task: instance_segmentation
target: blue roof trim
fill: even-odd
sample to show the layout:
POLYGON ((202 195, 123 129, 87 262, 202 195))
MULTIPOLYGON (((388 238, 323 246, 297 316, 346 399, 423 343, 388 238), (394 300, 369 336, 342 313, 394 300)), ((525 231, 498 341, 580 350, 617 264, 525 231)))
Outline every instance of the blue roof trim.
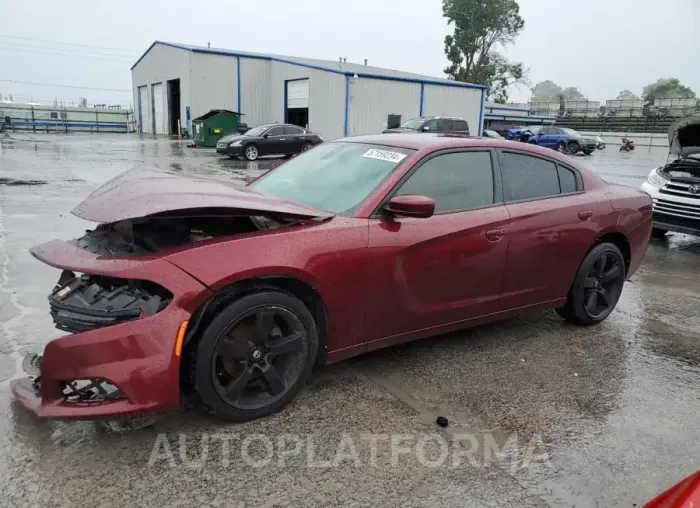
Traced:
POLYGON ((441 86, 455 87, 477 89, 488 89, 489 87, 485 85, 474 84, 455 81, 447 82, 429 78, 422 79, 360 72, 345 71, 329 67, 301 62, 286 58, 269 55, 228 50, 204 48, 160 41, 154 41, 151 45, 141 56, 131 68, 132 71, 135 67, 156 44, 159 44, 187 51, 198 53, 213 54, 225 56, 232 56, 273 61, 279 62, 347 76, 355 76, 369 78, 397 81, 430 84, 441 86))
POLYGON ((481 104, 479 117, 479 121, 477 129, 477 133, 480 137, 483 133, 483 129, 485 109, 485 90, 481 90, 481 104))

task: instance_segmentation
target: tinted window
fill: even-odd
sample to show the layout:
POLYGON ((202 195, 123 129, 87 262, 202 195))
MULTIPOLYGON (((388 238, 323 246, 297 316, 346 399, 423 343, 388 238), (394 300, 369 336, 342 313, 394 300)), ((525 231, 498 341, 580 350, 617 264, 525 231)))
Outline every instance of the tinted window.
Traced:
POLYGON ((284 129, 282 126, 278 126, 270 129, 265 133, 269 136, 280 136, 284 134, 284 129))
POLYGON ((508 152, 501 152, 501 165, 502 169, 504 194, 506 201, 514 201, 532 199, 560 194, 559 181, 556 164, 538 157, 508 152))
POLYGON ((441 155, 431 158, 418 168, 399 189, 396 195, 422 195, 432 198, 435 202, 435 213, 470 209, 492 204, 494 200, 494 187, 491 154, 487 152, 463 152, 441 155))
POLYGON ((287 135, 300 135, 304 133, 304 131, 302 128, 294 126, 285 126, 284 129, 284 133, 287 135))
POLYGON ((439 119, 437 123, 437 127, 438 131, 451 131, 453 128, 453 121, 450 119, 439 119))
POLYGON ((423 124, 422 129, 422 130, 429 131, 436 131, 437 129, 437 120, 433 119, 428 121, 423 124))
POLYGON ((540 132, 543 134, 556 134, 555 129, 547 127, 543 127, 540 132))
POLYGON ((562 193, 566 193, 575 192, 578 190, 577 181, 575 173, 567 168, 560 166, 558 166, 559 175, 561 190, 562 193))
POLYGON ((468 133, 469 129, 467 122, 463 120, 454 120, 453 125, 453 130, 458 131, 464 131, 468 133))

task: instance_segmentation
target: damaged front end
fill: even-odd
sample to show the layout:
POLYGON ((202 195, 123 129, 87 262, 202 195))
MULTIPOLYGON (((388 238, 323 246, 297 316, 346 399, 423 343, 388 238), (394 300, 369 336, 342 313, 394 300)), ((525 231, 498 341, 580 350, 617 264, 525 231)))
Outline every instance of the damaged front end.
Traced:
POLYGON ((29 377, 12 381, 12 389, 16 399, 42 417, 61 419, 99 419, 132 418, 148 414, 176 411, 180 406, 180 350, 191 316, 213 294, 201 282, 166 259, 167 255, 208 242, 224 241, 250 234, 266 234, 276 229, 325 218, 323 212, 313 213, 292 203, 275 203, 264 196, 208 181, 191 180, 154 171, 127 172, 99 189, 74 210, 74 214, 101 224, 81 237, 67 242, 54 240, 30 249, 34 258, 63 271, 48 297, 50 313, 57 329, 70 334, 48 342, 42 356, 32 355, 25 359, 24 368, 29 377), (127 208, 121 198, 134 204, 127 208))

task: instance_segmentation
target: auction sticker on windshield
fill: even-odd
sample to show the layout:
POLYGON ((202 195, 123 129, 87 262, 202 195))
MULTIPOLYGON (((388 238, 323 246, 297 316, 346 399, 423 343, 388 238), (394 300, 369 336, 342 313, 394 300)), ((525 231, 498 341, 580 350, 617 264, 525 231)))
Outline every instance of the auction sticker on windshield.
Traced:
POLYGON ((397 164, 403 160, 406 156, 406 154, 386 150, 374 149, 370 149, 362 155, 363 157, 376 159, 394 163, 397 164))

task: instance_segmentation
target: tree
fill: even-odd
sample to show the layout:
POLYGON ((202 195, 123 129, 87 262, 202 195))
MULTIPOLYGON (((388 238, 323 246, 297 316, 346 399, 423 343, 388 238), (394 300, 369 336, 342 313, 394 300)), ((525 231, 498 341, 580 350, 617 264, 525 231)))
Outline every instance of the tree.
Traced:
POLYGON ((562 93, 566 101, 583 101, 587 100, 585 96, 575 87, 568 87, 564 89, 562 93))
POLYGON ((618 94, 616 98, 618 100, 638 100, 639 98, 634 93, 629 90, 623 90, 618 93, 618 94))
POLYGON ((526 81, 526 70, 522 64, 510 62, 498 51, 513 43, 524 26, 524 21, 519 13, 519 6, 515 0, 443 0, 443 14, 450 25, 454 25, 454 33, 445 37, 445 53, 450 64, 444 71, 450 78, 459 81, 483 84, 490 87, 487 93, 487 98, 499 102, 506 102, 508 87, 526 81))
POLYGON ((647 105, 656 99, 669 98, 675 98, 686 99, 695 98, 696 96, 695 92, 688 87, 681 84, 679 80, 675 78, 660 78, 655 82, 644 87, 642 93, 642 97, 647 105))
POLYGON ((559 100, 559 97, 563 94, 563 90, 559 85, 549 80, 537 83, 532 89, 532 102, 554 102, 559 100))

